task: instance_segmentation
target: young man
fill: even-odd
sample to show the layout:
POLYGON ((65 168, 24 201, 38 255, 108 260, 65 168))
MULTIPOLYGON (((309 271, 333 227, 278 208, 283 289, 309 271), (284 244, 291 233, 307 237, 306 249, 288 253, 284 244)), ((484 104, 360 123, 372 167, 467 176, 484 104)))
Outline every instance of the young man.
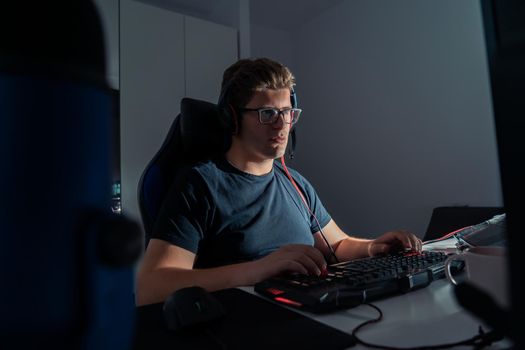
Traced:
POLYGON ((138 272, 136 296, 137 305, 161 302, 177 289, 197 285, 211 291, 233 287, 250 285, 280 273, 322 274, 333 255, 321 235, 319 225, 338 260, 342 261, 375 255, 404 247, 421 251, 421 241, 411 233, 404 231, 390 231, 373 240, 354 238, 345 234, 330 217, 310 184, 297 171, 289 170, 314 215, 310 214, 299 193, 279 163, 273 161, 284 156, 291 128, 297 121, 301 111, 292 107, 291 94, 295 78, 285 66, 268 59, 243 59, 226 69, 223 78, 221 103, 226 119, 232 126, 232 145, 223 157, 195 165, 176 184, 165 202, 138 272))

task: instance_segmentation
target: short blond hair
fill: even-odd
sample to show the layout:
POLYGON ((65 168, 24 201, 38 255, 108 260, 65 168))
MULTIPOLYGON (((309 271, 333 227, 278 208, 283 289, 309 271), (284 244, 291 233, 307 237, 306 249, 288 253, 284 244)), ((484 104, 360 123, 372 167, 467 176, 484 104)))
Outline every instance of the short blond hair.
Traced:
POLYGON ((223 77, 221 88, 221 97, 227 100, 221 102, 226 103, 236 108, 244 107, 248 104, 252 97, 254 92, 266 89, 282 89, 286 88, 291 90, 295 84, 295 78, 289 69, 280 63, 268 58, 256 58, 252 59, 242 59, 238 61, 225 70, 223 77))

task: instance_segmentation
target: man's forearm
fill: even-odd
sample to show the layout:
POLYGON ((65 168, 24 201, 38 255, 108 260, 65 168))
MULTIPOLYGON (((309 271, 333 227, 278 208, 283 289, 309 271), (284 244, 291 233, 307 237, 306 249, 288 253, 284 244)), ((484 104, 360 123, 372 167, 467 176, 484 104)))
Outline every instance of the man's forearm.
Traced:
POLYGON ((369 257, 369 249, 371 240, 367 239, 361 239, 352 237, 348 237, 338 242, 338 243, 335 247, 335 251, 337 258, 341 261, 346 261, 365 257, 369 257))
POLYGON ((154 303, 163 302, 170 294, 179 289, 192 286, 200 286, 209 291, 213 291, 223 289, 254 284, 253 275, 250 274, 253 262, 242 263, 207 269, 158 268, 150 271, 141 271, 137 277, 136 300, 137 306, 154 303))

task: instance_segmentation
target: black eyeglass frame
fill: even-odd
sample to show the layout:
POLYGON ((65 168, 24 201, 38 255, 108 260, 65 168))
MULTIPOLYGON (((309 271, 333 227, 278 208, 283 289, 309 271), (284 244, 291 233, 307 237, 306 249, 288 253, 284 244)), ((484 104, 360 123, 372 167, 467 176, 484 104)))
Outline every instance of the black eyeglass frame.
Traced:
MULTIPOLYGON (((273 124, 277 122, 278 119, 282 114, 284 123, 293 125, 297 123, 299 119, 302 109, 298 108, 287 108, 279 109, 271 107, 264 107, 260 108, 239 108, 240 111, 252 111, 258 112, 258 119, 261 124, 273 124), (263 121, 263 117, 261 113, 268 110, 271 110, 277 112, 271 121, 263 121), (285 118, 284 113, 289 111, 292 112, 292 111, 297 112, 297 116, 292 118, 288 123, 285 118)), ((296 114, 291 114, 294 115, 296 114)))

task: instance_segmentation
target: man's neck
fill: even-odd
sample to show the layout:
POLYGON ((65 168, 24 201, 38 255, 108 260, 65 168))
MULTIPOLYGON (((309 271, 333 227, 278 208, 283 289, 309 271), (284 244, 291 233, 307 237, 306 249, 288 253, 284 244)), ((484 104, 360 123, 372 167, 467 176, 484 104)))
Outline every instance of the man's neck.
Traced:
POLYGON ((238 169, 246 173, 259 176, 267 174, 272 171, 273 165, 273 159, 266 159, 262 160, 250 158, 240 152, 236 151, 234 148, 230 148, 225 155, 226 160, 233 166, 238 169))

